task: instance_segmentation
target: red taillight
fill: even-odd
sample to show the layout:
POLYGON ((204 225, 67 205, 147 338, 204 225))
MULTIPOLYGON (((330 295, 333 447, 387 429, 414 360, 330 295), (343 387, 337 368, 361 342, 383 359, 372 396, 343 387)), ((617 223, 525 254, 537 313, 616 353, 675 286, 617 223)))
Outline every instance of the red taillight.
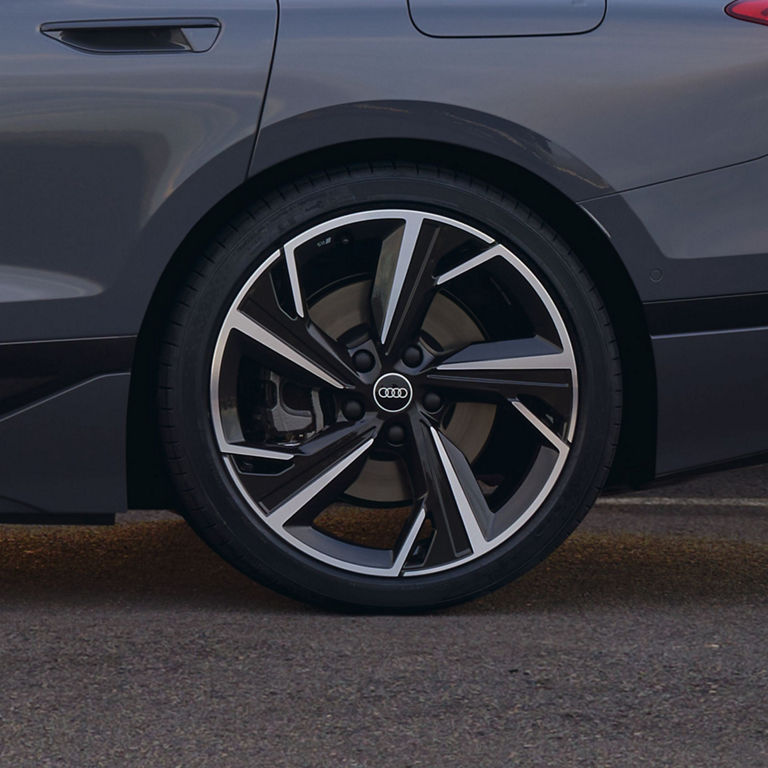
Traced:
POLYGON ((736 0, 725 8, 726 13, 735 18, 747 21, 768 25, 768 0, 736 0))

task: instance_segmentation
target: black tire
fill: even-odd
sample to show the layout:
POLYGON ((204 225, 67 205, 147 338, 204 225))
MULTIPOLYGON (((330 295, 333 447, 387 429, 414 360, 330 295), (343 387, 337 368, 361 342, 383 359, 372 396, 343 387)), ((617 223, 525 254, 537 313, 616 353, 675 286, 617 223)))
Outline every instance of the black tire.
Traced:
MULTIPOLYGON (((608 474, 618 436, 621 406, 621 380, 618 351, 608 314, 595 286, 573 252, 539 217, 504 193, 481 182, 440 168, 395 163, 334 169, 321 176, 307 177, 258 201, 228 226, 191 268, 174 307, 163 344, 159 374, 159 408, 163 442, 168 464, 190 524, 218 553, 245 574, 285 594, 329 607, 348 609, 412 610, 453 604, 493 590, 535 566, 570 534, 591 507, 608 474), (515 531, 481 556, 447 558, 442 570, 414 576, 385 577, 339 568, 313 555, 312 548, 301 550, 263 522, 250 499, 232 480, 241 473, 258 488, 262 471, 243 456, 223 454, 211 421, 218 401, 211 397, 212 361, 217 344, 229 343, 221 330, 239 290, 259 266, 289 240, 319 224, 351 213, 385 209, 419 210, 479 229, 520 259, 542 284, 565 324, 576 367, 571 372, 575 409, 562 416, 546 403, 524 400, 560 436, 573 426, 565 459, 544 499, 515 531)), ((424 568, 439 527, 426 512, 429 523, 419 529, 413 551, 405 554, 424 568)), ((490 511, 494 497, 515 498, 526 476, 513 480, 496 477, 482 492, 490 511)), ((502 281, 520 279, 503 272, 496 301, 508 300, 511 313, 518 295, 502 281)), ((532 458, 520 458, 521 466, 547 451, 560 456, 543 437, 541 447, 525 432, 532 458)), ((241 419, 242 362, 236 363, 232 392, 241 419)), ((503 392, 493 419, 493 430, 501 430, 501 410, 513 401, 503 392)), ((481 457, 504 439, 494 431, 483 446, 481 457)), ((465 307, 458 298, 454 301, 483 329, 471 302, 465 307)), ((425 477, 430 489, 429 469, 415 468, 413 476, 425 477)), ((402 291, 388 301, 399 310, 402 291)), ((407 480, 408 488, 422 488, 421 481, 407 480)), ((497 467, 499 447, 487 463, 497 467)), ((322 270, 312 262, 313 280, 322 270)), ((437 498, 439 491, 431 489, 425 498, 437 498)), ((254 375, 262 378, 271 363, 254 375)), ((270 285, 279 286, 281 281, 273 275, 270 285)), ((378 329, 386 323, 378 312, 378 329)), ((364 409, 374 408, 363 396, 364 409)), ((413 509, 420 503, 414 490, 413 509)), ((325 247, 323 238, 311 246, 325 247)), ((483 330, 489 340, 497 333, 483 330)))

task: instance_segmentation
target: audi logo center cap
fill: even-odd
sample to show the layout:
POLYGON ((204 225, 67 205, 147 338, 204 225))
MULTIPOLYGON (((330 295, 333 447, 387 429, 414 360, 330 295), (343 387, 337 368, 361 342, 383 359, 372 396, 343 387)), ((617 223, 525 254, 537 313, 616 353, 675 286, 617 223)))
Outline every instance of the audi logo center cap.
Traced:
POLYGON ((406 377, 397 373, 390 373, 382 376, 377 380, 374 386, 374 399, 379 408, 390 413, 396 413, 406 409, 411 402, 413 395, 412 386, 406 377))

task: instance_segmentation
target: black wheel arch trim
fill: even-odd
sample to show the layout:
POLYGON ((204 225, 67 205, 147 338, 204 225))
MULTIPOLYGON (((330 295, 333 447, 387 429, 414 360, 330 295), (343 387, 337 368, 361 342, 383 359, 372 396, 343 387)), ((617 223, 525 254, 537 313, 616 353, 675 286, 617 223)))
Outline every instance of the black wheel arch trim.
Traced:
POLYGON ((358 142, 423 142, 451 146, 488 154, 515 164, 547 181, 571 199, 577 201, 611 194, 616 191, 603 177, 564 147, 522 125, 479 111, 445 103, 422 101, 386 101, 354 102, 320 108, 273 123, 266 121, 260 128, 251 161, 249 173, 251 177, 286 161, 332 147, 358 142))

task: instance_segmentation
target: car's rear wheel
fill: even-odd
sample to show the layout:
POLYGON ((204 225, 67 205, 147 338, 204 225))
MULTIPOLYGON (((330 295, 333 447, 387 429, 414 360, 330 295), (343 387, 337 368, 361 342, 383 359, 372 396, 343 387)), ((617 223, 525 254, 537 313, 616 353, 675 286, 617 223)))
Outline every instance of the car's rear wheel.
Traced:
POLYGON ((292 595, 338 606, 417 608, 451 603, 488 591, 535 565, 572 530, 591 505, 608 471, 618 430, 620 405, 618 355, 605 308, 575 256, 541 220, 502 193, 441 170, 395 165, 340 170, 303 181, 258 204, 232 224, 191 273, 177 305, 164 347, 160 389, 166 451, 191 524, 225 557, 247 574, 292 595))

